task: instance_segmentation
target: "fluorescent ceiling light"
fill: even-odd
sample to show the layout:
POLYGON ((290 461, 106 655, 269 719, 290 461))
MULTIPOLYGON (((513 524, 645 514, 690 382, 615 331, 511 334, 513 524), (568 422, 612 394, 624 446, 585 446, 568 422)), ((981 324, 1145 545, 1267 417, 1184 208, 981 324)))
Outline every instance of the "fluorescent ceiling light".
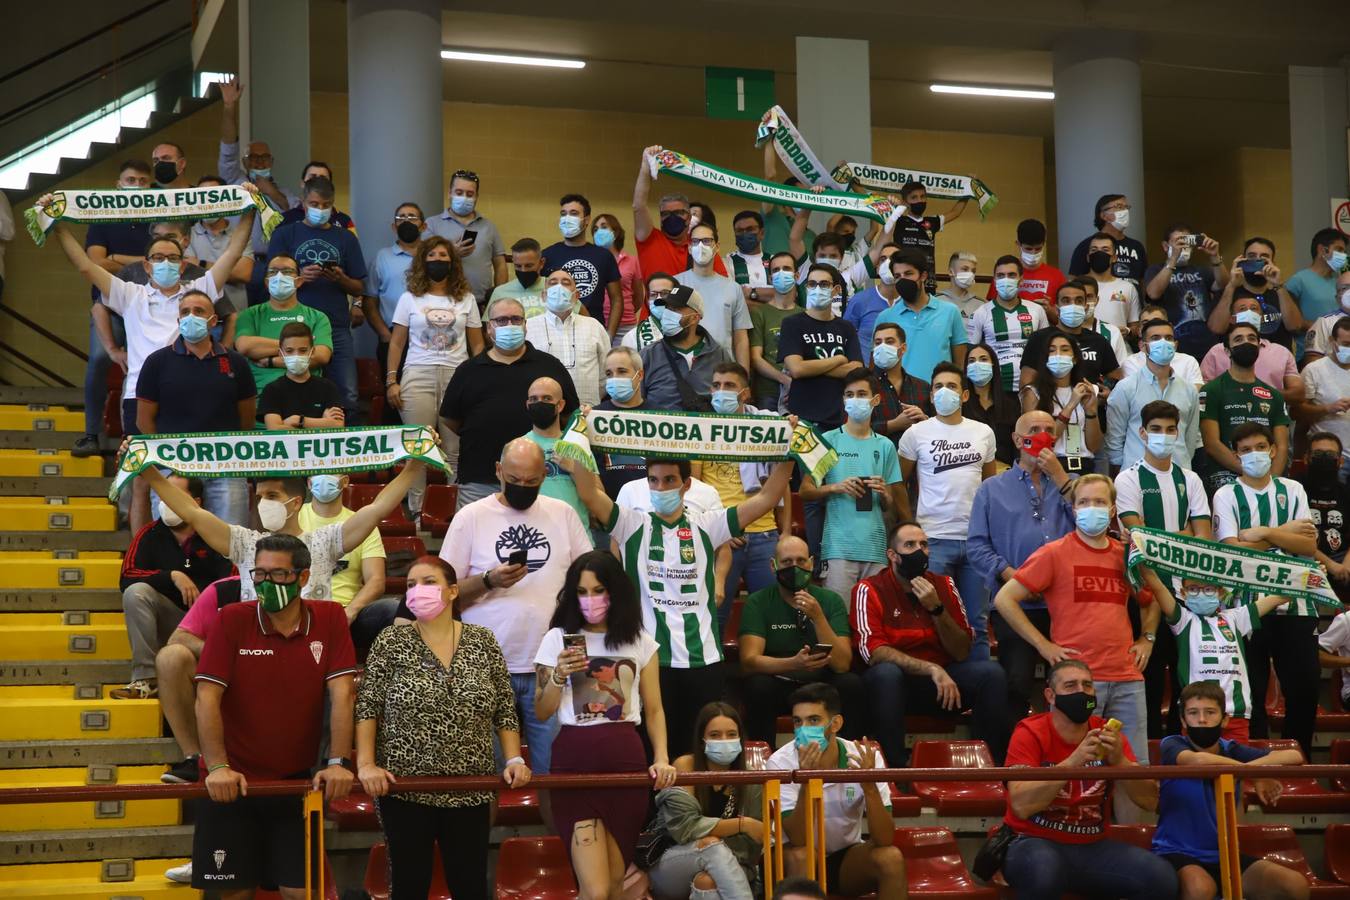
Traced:
POLYGON ((443 49, 440 54, 443 59, 494 63, 529 66, 536 66, 571 69, 582 69, 587 64, 581 60, 541 57, 526 55, 443 49))
POLYGON ((986 87, 961 85, 941 84, 930 84, 930 91, 934 93, 1029 99, 1053 100, 1055 96, 1053 91, 1041 90, 986 87))

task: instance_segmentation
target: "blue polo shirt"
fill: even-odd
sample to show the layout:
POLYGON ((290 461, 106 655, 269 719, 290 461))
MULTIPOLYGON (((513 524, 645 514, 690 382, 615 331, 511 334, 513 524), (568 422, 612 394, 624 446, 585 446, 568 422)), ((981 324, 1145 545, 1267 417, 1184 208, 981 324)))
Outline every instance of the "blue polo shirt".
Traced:
MULTIPOLYGON (((1151 845, 1155 854, 1184 854, 1204 863, 1219 863, 1214 787, 1211 781, 1204 779, 1164 779, 1160 783, 1157 828, 1151 845)), ((1242 764, 1266 756, 1268 751, 1220 738, 1217 754, 1242 764)), ((1163 739, 1160 746, 1161 765, 1175 765, 1180 752, 1196 749, 1187 736, 1173 735, 1163 739)))
POLYGON ((880 294, 878 289, 875 285, 850 297, 844 312, 844 318, 853 324, 857 331, 864 362, 870 367, 874 331, 876 322, 880 314, 891 308, 892 303, 900 303, 899 299, 890 302, 880 294))
POLYGON ((906 350, 902 363, 905 372, 919 379, 931 382, 933 369, 940 362, 953 360, 952 347, 969 342, 960 311, 953 303, 930 296, 927 305, 917 311, 911 309, 903 302, 898 302, 877 316, 873 326, 888 322, 899 324, 906 334, 906 350))
POLYGON ((407 290, 406 277, 412 263, 412 255, 397 244, 382 248, 378 251, 370 267, 367 289, 369 294, 378 298, 381 317, 385 325, 392 331, 393 323, 393 316, 400 298, 407 290))
POLYGON ((179 337, 170 345, 155 351, 147 357, 141 369, 136 387, 135 397, 158 403, 155 425, 157 433, 200 433, 239 430, 241 425, 237 403, 255 396, 257 392, 248 361, 241 355, 213 341, 210 354, 200 359, 187 349, 183 338, 179 337))

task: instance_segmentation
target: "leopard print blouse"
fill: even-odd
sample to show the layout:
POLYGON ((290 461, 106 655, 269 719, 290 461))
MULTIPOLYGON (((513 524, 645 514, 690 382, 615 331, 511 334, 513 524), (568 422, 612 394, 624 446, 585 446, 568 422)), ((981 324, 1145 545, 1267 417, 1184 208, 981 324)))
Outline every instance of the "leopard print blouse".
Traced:
MULTIPOLYGON (((371 647, 355 709, 356 720, 377 719, 376 763, 397 776, 496 775, 493 740, 498 729, 520 731, 512 687, 503 654, 493 634, 484 627, 464 623, 460 641, 448 672, 411 624, 385 627, 371 647)), ((441 807, 464 807, 490 802, 492 792, 414 793, 398 793, 400 799, 441 807)))

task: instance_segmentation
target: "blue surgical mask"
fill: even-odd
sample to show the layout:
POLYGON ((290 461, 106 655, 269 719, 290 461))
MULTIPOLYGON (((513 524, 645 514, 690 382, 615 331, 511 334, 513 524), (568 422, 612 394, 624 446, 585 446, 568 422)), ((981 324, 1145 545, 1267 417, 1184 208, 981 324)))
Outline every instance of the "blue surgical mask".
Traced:
POLYGON ((982 387, 987 384, 992 380, 994 372, 994 368, 992 363, 984 361, 974 361, 967 365, 966 373, 969 380, 978 387, 982 387))
POLYGON ((1254 310, 1245 309, 1235 314, 1234 319, 1237 324, 1246 324, 1258 329, 1262 327, 1263 318, 1261 314, 1254 310))
POLYGON ((1086 310, 1085 306, 1071 305, 1058 308, 1058 314, 1060 323, 1068 328, 1076 328, 1082 325, 1086 317, 1086 310))
POLYGON ((1055 354, 1047 357, 1046 364, 1047 368, 1054 376, 1059 377, 1066 375, 1072 370, 1074 363, 1073 357, 1055 354))
POLYGON ((553 284, 548 287, 545 293, 545 305, 548 310, 558 316, 570 311, 572 307, 572 291, 562 284, 553 284))
POLYGON ((1336 360, 1342 365, 1350 365, 1350 347, 1342 346, 1336 346, 1336 360))
POLYGON ((611 229, 604 227, 600 227, 595 229, 593 236, 595 245, 602 248, 609 248, 614 244, 616 235, 611 229))
POLYGON ((825 725, 801 725, 794 728, 794 740, 797 747, 801 750, 814 741, 823 750, 828 747, 825 725))
POLYGON ((705 740, 705 755, 708 761, 721 765, 731 765, 742 752, 741 742, 737 739, 725 739, 723 740, 705 740))
POLYGON ((251 179, 254 180, 271 179, 271 168, 264 168, 262 169, 249 169, 248 173, 251 179))
POLYGON ((1011 277, 1003 276, 995 279, 994 284, 997 295, 1000 299, 1007 301, 1013 299, 1017 295, 1019 284, 1018 279, 1011 277))
POLYGON ((1328 264, 1333 271, 1339 272, 1345 269, 1347 260, 1347 253, 1343 251, 1333 251, 1328 258, 1328 264))
POLYGON ((184 340, 190 343, 199 342, 209 334, 209 324, 207 319, 196 315, 188 315, 179 320, 179 331, 184 340))
POLYGON ((932 393, 932 400, 935 411, 941 416, 951 415, 959 409, 961 402, 959 393, 949 387, 943 386, 932 393))
POLYGON ((711 393, 711 405, 713 410, 720 414, 729 414, 737 412, 740 404, 738 391, 716 390, 711 393))
POLYGON ((563 236, 568 239, 576 237, 582 230, 582 222, 581 218, 570 215, 560 215, 559 228, 563 236))
POLYGON ((635 387, 632 379, 611 377, 606 379, 605 386, 606 392, 610 398, 618 402, 626 402, 631 399, 635 392, 635 387))
POLYGON ((880 344, 872 348, 872 360, 877 367, 884 371, 889 371, 899 362, 899 353, 897 347, 889 344, 880 344))
POLYGON ((328 223, 332 212, 332 208, 306 207, 305 214, 306 223, 314 227, 320 227, 328 223))
POLYGON ((844 410, 849 419, 856 423, 862 423, 870 420, 873 407, 871 398, 861 397, 849 397, 844 399, 844 410))
POLYGON ((681 508, 682 502, 681 492, 678 488, 664 491, 651 490, 650 494, 653 508, 658 515, 665 516, 673 515, 681 508))
POLYGON ((772 282, 774 290, 781 294, 787 294, 793 291, 796 286, 796 277, 793 272, 786 270, 780 270, 772 274, 772 282))
POLYGON ((1262 451, 1251 451, 1239 456, 1244 476, 1259 478, 1265 476, 1270 470, 1272 463, 1272 458, 1268 452, 1262 451))
POLYGON ((450 206, 451 210, 454 214, 462 216, 467 215, 474 210, 476 199, 461 195, 457 195, 450 198, 450 206))
POLYGON ((1145 436, 1146 445, 1149 453, 1156 457, 1161 458, 1170 457, 1177 443, 1177 436, 1161 433, 1148 432, 1145 436))
POLYGON ((1075 510, 1075 521, 1078 529, 1088 536, 1096 537, 1104 533, 1110 522, 1110 510, 1102 507, 1085 507, 1075 510))
POLYGON ((808 307, 817 309, 821 309, 830 307, 833 301, 833 292, 831 288, 814 287, 816 288, 808 288, 806 292, 806 302, 808 307))
POLYGON ((662 307, 660 313, 660 327, 662 334, 666 337, 676 337, 684 330, 683 322, 683 311, 662 307))
POLYGON ((841 261, 831 258, 821 256, 817 256, 814 260, 814 263, 818 265, 826 265, 831 266, 837 269, 841 267, 841 261))
POLYGON ((525 328, 520 325, 507 325, 505 326, 494 326, 493 340, 497 347, 508 352, 516 350, 525 342, 525 328))
POLYGON ((311 477, 309 484, 314 499, 324 503, 331 502, 339 497, 341 492, 340 476, 329 474, 322 474, 311 477))
POLYGON ((286 300, 296 293, 296 279, 292 276, 281 272, 268 277, 268 288, 270 296, 279 300, 286 300))
POLYGON ((1149 360, 1157 365, 1170 365, 1176 353, 1176 347, 1174 343, 1165 339, 1159 338, 1148 342, 1147 352, 1149 360))
POLYGON ((151 277, 155 284, 162 288, 170 288, 178 283, 180 276, 180 264, 166 260, 152 263, 151 277))
POLYGON ((1185 590, 1182 598, 1187 608, 1197 615, 1204 616, 1214 615, 1218 610, 1221 602, 1219 591, 1216 587, 1208 587, 1204 588, 1194 588, 1185 590))

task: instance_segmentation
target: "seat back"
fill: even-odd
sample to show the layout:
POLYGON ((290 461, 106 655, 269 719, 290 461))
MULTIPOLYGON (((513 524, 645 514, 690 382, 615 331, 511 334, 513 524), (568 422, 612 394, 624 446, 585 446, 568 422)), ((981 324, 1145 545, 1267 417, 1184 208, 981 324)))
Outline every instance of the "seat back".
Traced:
POLYGON ((1333 879, 1343 884, 1350 885, 1350 824, 1331 824, 1325 833, 1324 858, 1328 872, 1333 879))
POLYGON ((1285 825, 1241 824, 1238 828, 1239 847, 1241 852, 1251 856, 1269 860, 1304 875, 1310 882, 1316 879, 1293 829, 1285 825))
POLYGON ((915 741, 911 756, 911 768, 994 768, 992 756, 985 742, 980 740, 955 740, 951 741, 915 741))
POLYGON ((386 554, 386 594, 403 594, 407 589, 407 575, 413 561, 428 554, 424 543, 419 537, 405 537, 381 536, 386 554))
MULTIPOLYGON (((1330 751, 1330 763, 1334 765, 1350 765, 1350 739, 1336 739, 1331 742, 1330 751)), ((1350 776, 1333 778, 1331 784, 1338 790, 1350 792, 1350 776)))
POLYGON ((900 827, 895 829, 893 843, 904 855, 909 893, 913 895, 937 893, 976 891, 980 889, 966 868, 953 832, 943 827, 900 827))
POLYGON ((1128 825, 1116 824, 1109 824, 1108 829, 1108 837, 1143 849, 1151 851, 1153 834, 1156 826, 1149 824, 1132 824, 1128 825))
POLYGON ((424 495, 422 508, 423 526, 439 537, 444 535, 454 514, 457 503, 458 485, 436 484, 429 483, 424 495))
POLYGON ((577 895, 577 886, 566 850, 558 836, 539 838, 514 837, 503 841, 499 850, 495 880, 497 900, 573 900, 577 895))
POLYGON ((386 843, 380 842, 375 844, 371 847, 363 883, 363 887, 367 894, 374 900, 388 900, 390 893, 390 886, 387 847, 386 843))

